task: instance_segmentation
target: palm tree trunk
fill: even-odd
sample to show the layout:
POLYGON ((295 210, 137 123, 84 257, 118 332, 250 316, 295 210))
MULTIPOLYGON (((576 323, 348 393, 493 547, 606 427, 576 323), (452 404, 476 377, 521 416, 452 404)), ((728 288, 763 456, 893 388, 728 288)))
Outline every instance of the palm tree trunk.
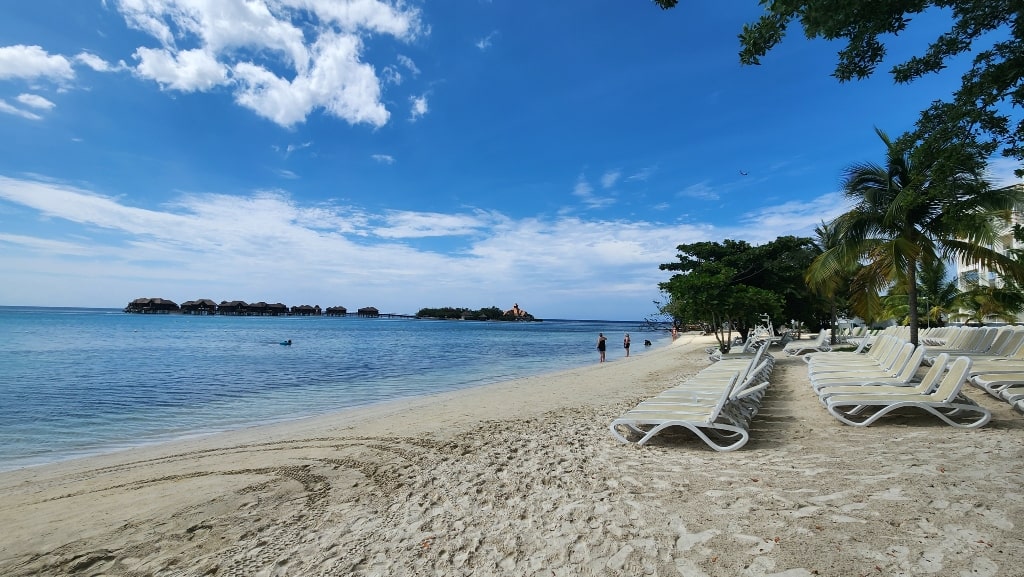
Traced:
POLYGON ((909 263, 907 274, 907 288, 909 311, 910 339, 911 343, 916 347, 919 341, 918 334, 919 322, 919 318, 917 306, 918 298, 916 280, 916 271, 917 265, 916 260, 909 263))

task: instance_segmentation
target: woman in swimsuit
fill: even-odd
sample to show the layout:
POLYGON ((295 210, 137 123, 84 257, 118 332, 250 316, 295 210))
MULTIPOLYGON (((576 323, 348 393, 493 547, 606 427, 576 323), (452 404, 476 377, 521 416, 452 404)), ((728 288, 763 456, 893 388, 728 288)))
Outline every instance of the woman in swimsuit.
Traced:
POLYGON ((597 348, 599 352, 600 358, 600 362, 605 362, 606 358, 606 337, 600 332, 597 344, 597 348))

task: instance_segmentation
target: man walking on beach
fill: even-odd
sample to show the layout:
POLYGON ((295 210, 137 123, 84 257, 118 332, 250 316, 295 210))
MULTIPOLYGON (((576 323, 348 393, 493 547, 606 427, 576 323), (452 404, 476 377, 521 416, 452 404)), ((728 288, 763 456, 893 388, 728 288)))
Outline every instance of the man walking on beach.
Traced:
POLYGON ((600 358, 600 362, 605 362, 606 358, 606 337, 600 332, 597 344, 597 348, 599 352, 600 358))

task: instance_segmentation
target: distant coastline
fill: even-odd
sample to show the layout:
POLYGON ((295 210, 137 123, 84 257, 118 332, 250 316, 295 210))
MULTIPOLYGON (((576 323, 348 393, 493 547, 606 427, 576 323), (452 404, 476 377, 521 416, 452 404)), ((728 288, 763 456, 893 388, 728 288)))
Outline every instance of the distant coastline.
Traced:
POLYGON ((449 307, 439 308, 423 308, 414 315, 398 313, 384 313, 372 306, 359 308, 353 313, 343 306, 332 306, 324 309, 317 305, 304 304, 290 307, 282 303, 269 303, 262 301, 251 303, 239 300, 216 302, 210 299, 189 300, 179 304, 174 301, 160 297, 141 297, 130 301, 122 312, 132 314, 177 314, 207 316, 308 316, 386 318, 416 318, 494 321, 540 321, 532 315, 519 307, 517 302, 509 311, 494 307, 475 310, 449 307))

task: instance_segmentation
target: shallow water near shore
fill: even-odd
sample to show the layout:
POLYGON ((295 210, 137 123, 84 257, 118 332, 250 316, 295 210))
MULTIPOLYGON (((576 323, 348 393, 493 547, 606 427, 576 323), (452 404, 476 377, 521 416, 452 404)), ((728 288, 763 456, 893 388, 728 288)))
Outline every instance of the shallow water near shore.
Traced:
POLYGON ((0 358, 0 471, 192 436, 305 417, 392 400, 454 390, 596 363, 596 335, 603 331, 610 339, 608 361, 622 359, 622 333, 632 333, 634 355, 644 354, 643 339, 653 340, 655 349, 671 340, 664 332, 641 332, 641 322, 549 320, 531 323, 308 317, 238 317, 171 315, 130 315, 114 309, 0 307, 0 333, 7 339, 0 358), (292 346, 279 344, 290 338, 292 346))

